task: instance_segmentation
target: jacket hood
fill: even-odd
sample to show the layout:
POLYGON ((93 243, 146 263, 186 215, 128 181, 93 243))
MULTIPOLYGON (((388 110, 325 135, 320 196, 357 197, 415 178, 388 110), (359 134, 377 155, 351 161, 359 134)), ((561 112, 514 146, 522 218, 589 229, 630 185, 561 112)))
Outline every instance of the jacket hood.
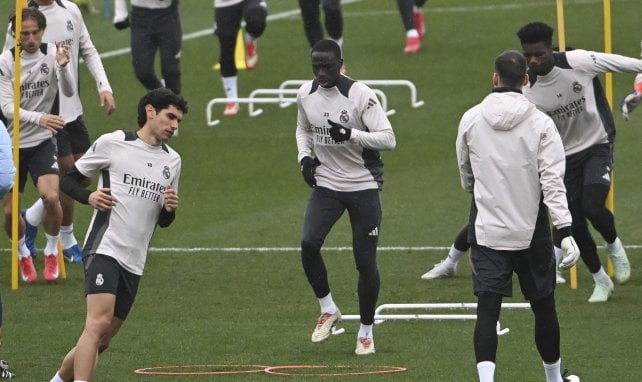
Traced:
POLYGON ((504 91, 497 89, 500 91, 495 91, 487 96, 480 104, 481 114, 483 118, 493 129, 506 131, 510 130, 526 118, 531 110, 536 107, 520 92, 512 91, 504 91))

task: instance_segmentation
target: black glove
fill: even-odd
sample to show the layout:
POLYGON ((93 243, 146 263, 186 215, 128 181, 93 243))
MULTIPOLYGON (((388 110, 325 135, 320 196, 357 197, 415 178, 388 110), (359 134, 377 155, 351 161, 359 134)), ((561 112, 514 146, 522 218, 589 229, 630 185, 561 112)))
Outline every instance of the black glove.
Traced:
POLYGON ((116 22, 114 22, 114 25, 116 29, 121 30, 128 28, 130 25, 129 17, 126 17, 124 20, 116 22))
POLYGON ((330 134, 332 138, 335 142, 343 142, 350 139, 351 133, 351 128, 346 127, 340 124, 334 122, 328 119, 328 122, 331 126, 330 130, 330 134))
POLYGON ((314 159, 306 155, 301 161, 301 171, 304 179, 307 184, 311 187, 316 187, 316 180, 314 176, 315 169, 320 164, 319 160, 315 157, 314 159))

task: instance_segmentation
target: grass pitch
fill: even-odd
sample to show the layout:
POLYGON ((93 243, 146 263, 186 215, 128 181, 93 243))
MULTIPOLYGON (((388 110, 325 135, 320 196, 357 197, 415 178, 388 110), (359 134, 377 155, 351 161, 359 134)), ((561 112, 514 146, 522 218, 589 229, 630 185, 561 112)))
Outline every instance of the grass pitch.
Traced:
MULTIPOLYGON (((210 68, 218 59, 218 42, 210 33, 213 13, 211 0, 182 0, 181 7, 185 37, 182 53, 183 90, 191 108, 171 145, 182 154, 181 205, 174 225, 157 231, 136 302, 127 323, 100 360, 96 381, 188 381, 219 380, 252 381, 365 379, 375 381, 474 381, 477 377, 472 346, 473 321, 389 321, 375 327, 376 355, 358 359, 353 353, 358 322, 344 322, 346 333, 315 345, 308 340, 318 315, 318 305, 304 277, 297 249, 304 208, 309 192, 299 173, 294 136, 296 109, 265 105, 263 115, 249 118, 246 105, 236 118, 225 118, 218 127, 207 127, 204 109, 210 99, 223 96, 219 74, 210 68), (228 369, 228 365, 326 365, 332 372, 345 369, 365 371, 391 366, 408 368, 402 373, 355 377, 282 376, 262 374, 167 376, 136 375, 134 369, 184 365, 213 365, 211 371, 228 369)), ((427 37, 419 54, 404 56, 404 34, 395 2, 383 0, 344 1, 345 33, 344 54, 349 75, 356 79, 406 79, 413 82, 426 106, 412 109, 406 88, 382 88, 396 114, 390 117, 399 142, 396 151, 383 153, 386 166, 383 221, 379 257, 382 286, 379 303, 474 302, 468 264, 462 261, 456 278, 434 282, 420 281, 419 276, 441 259, 467 217, 469 198, 460 188, 453 145, 460 116, 490 91, 494 57, 505 49, 520 49, 515 32, 526 22, 541 20, 557 28, 555 2, 524 0, 430 0, 426 6, 427 37)), ((607 304, 587 304, 593 285, 585 266, 579 265, 579 290, 560 285, 557 292, 564 365, 587 381, 637 381, 642 372, 637 353, 641 342, 639 309, 642 284, 639 274, 642 237, 639 165, 642 161, 642 114, 635 113, 627 124, 615 113, 618 128, 615 198, 617 228, 632 261, 633 277, 627 285, 618 287, 607 304)), ((68 278, 55 285, 36 284, 10 291, 9 252, 4 251, 0 263, 4 313, 5 344, 0 353, 23 381, 49 381, 66 352, 74 345, 85 322, 82 267, 68 264, 68 278)), ((246 97, 253 88, 276 88, 287 79, 311 79, 308 48, 294 1, 269 0, 271 19, 259 46, 260 61, 255 71, 239 73, 239 94, 246 97)), ((108 118, 99 107, 94 82, 85 67, 81 75, 85 117, 93 138, 115 129, 135 129, 135 107, 144 90, 134 77, 129 56, 111 53, 103 61, 114 89, 118 111, 108 118)), ((533 320, 529 311, 503 311, 500 322, 511 331, 499 340, 497 380, 543 381, 543 371, 533 340, 533 320)), ((327 239, 325 255, 333 294, 343 314, 357 314, 356 273, 350 251, 340 249, 350 245, 350 226, 343 218, 327 239)), ((565 1, 566 45, 601 51, 604 45, 601 0, 565 1)), ((639 56, 641 10, 637 0, 611 0, 613 52, 635 57, 639 56)), ((129 31, 119 32, 99 14, 84 16, 96 47, 105 54, 129 47, 129 31)), ((631 90, 633 74, 613 75, 614 103, 631 90)), ((78 205, 75 226, 79 241, 83 238, 90 215, 89 207, 78 205)), ((0 1, 0 15, 8 15, 14 2, 0 1)), ((317 368, 291 372, 314 374, 317 368)), ((521 302, 519 291, 508 302, 521 302)), ((34 200, 30 189, 24 201, 34 200)), ((100 0, 93 0, 98 9, 103 9, 100 0)), ((42 255, 35 264, 41 270, 42 255)))

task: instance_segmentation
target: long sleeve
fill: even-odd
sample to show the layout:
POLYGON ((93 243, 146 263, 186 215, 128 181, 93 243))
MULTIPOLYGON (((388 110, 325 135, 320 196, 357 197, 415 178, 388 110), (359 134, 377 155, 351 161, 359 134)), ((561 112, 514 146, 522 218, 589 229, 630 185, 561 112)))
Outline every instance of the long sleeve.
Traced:
POLYGON ((464 191, 469 192, 473 192, 474 186, 474 177, 470 160, 469 148, 466 139, 466 134, 469 127, 469 112, 462 117, 459 125, 457 138, 456 141, 456 154, 460 176, 461 184, 464 191))
POLYGON ((547 124, 545 132, 543 133, 538 154, 538 164, 540 176, 540 182, 543 195, 544 201, 548 208, 551 216, 553 225, 558 228, 570 226, 572 222, 572 218, 568 208, 566 193, 566 189, 563 181, 565 173, 565 155, 562 141, 551 119, 547 124))
POLYGON ((309 122, 302 107, 300 97, 297 98, 298 110, 297 116, 296 139, 297 147, 298 151, 297 162, 300 163, 303 158, 307 156, 312 156, 313 146, 314 146, 313 139, 313 133, 310 127, 309 122))
POLYGON ((366 127, 366 131, 353 129, 351 136, 350 141, 357 143, 363 147, 374 150, 393 150, 396 145, 396 138, 392 126, 374 92, 369 88, 362 86, 364 90, 358 93, 359 97, 356 101, 360 103, 361 116, 362 124, 366 127))
POLYGON ((0 120, 0 198, 4 196, 13 186, 15 173, 15 168, 13 160, 12 142, 10 137, 4 124, 0 120))
POLYGON ((65 96, 69 97, 73 96, 75 91, 74 86, 74 82, 71 73, 69 69, 69 64, 63 67, 58 65, 56 65, 57 74, 59 83, 59 87, 61 91, 65 96))
POLYGON ((628 73, 638 73, 642 72, 642 60, 621 55, 581 50, 566 51, 566 58, 569 64, 572 68, 597 73, 617 72, 628 73))
POLYGON ((87 67, 96 82, 97 89, 99 93, 104 91, 113 92, 103 65, 98 52, 93 43, 81 15, 79 15, 79 24, 81 29, 79 33, 79 55, 84 60, 87 67))
POLYGON ((128 9, 126 0, 114 0, 114 15, 113 22, 115 23, 124 21, 128 16, 128 9))

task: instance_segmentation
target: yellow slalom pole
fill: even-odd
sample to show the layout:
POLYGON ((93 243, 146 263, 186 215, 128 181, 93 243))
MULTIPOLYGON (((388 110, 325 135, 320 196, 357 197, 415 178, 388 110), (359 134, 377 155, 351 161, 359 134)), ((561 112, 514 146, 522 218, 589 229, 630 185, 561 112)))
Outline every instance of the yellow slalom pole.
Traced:
MULTIPOLYGON (((558 39, 559 51, 562 52, 566 50, 565 41, 565 30, 564 9, 563 0, 557 0, 557 17, 558 35, 558 39)), ((569 269, 570 281, 570 289, 577 289, 578 285, 577 274, 577 268, 575 265, 569 269)))
MULTIPOLYGON (((604 37, 605 53, 612 53, 612 38, 611 15, 611 7, 610 0, 603 0, 604 24, 604 37)), ((612 110, 613 108, 613 104, 612 100, 613 94, 613 82, 612 73, 605 73, 605 87, 606 97, 612 110)), ((607 208, 614 214, 614 192, 615 174, 613 169, 611 175, 611 181, 609 193, 606 202, 607 208)), ((607 271, 609 276, 613 277, 614 274, 613 265, 609 257, 607 260, 607 271)))
MULTIPOLYGON (((14 108, 13 131, 13 148, 19 148, 20 138, 20 123, 19 119, 20 113, 20 82, 21 74, 20 39, 22 23, 22 8, 26 7, 27 0, 16 0, 15 7, 16 15, 15 38, 15 44, 16 50, 14 68, 14 108)), ((14 180, 14 185, 12 193, 12 220, 11 224, 12 230, 12 247, 11 290, 18 290, 18 249, 19 209, 19 176, 20 170, 19 149, 13 149, 13 156, 16 172, 14 180)))
MULTIPOLYGON (((235 56, 235 65, 237 70, 243 70, 247 69, 245 58, 246 53, 245 52, 245 45, 244 34, 243 29, 240 29, 237 35, 237 41, 236 39, 234 58, 235 56)), ((220 70, 220 63, 215 63, 212 68, 216 71, 220 70)))
POLYGON ((67 275, 66 270, 66 266, 64 260, 63 252, 62 243, 61 239, 59 239, 57 245, 58 253, 57 257, 59 268, 60 276, 62 279, 66 279, 67 275))

